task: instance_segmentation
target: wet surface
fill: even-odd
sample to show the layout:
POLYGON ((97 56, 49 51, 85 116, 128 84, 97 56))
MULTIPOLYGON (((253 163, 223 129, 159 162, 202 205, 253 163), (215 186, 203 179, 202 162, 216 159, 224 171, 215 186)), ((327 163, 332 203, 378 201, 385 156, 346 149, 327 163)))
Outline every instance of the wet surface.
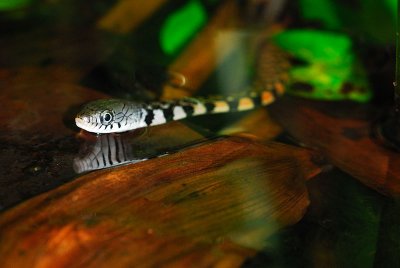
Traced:
POLYGON ((18 144, 3 140, 1 145, 2 155, 1 159, 4 166, 1 173, 1 199, 2 209, 21 201, 30 198, 47 189, 51 189, 57 186, 73 179, 74 175, 71 164, 74 155, 77 151, 76 139, 72 136, 64 138, 58 139, 41 138, 37 137, 30 140, 25 144, 18 143, 18 144), (32 143, 36 145, 32 147, 32 143))
POLYGON ((2 70, 2 90, 4 94, 0 97, 4 111, 1 115, 1 126, 3 130, 0 135, 2 154, 2 174, 0 181, 0 204, 3 209, 69 181, 75 177, 71 162, 79 147, 74 136, 76 129, 68 112, 74 106, 78 107, 82 102, 81 97, 88 96, 101 97, 102 95, 73 84, 74 74, 67 69, 59 68, 44 69, 31 67, 11 70, 2 70), (64 124, 65 117, 70 117, 66 120, 69 124, 64 124), (71 91, 76 93, 70 95, 71 91))

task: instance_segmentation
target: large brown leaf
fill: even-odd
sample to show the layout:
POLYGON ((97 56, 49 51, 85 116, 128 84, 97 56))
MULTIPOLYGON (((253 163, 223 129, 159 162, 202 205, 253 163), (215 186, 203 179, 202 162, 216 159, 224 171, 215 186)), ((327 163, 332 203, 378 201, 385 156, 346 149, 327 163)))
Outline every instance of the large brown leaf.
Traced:
POLYGON ((271 142, 266 146, 242 138, 224 138, 210 143, 188 149, 172 155, 118 168, 90 173, 47 193, 38 196, 2 214, 0 218, 0 257, 4 267, 33 267, 60 267, 89 266, 93 267, 128 266, 145 266, 173 265, 184 266, 195 263, 199 268, 219 264, 225 267, 239 266, 248 257, 253 255, 254 251, 245 248, 257 249, 265 246, 268 236, 278 229, 295 223, 301 219, 309 203, 305 181, 319 173, 321 169, 312 162, 312 154, 306 150, 271 142))

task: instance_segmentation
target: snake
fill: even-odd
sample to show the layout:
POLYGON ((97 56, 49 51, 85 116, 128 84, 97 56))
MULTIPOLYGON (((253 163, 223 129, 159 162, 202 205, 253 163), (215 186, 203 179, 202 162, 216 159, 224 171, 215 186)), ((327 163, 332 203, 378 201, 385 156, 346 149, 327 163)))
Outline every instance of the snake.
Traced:
POLYGON ((168 122, 201 115, 245 111, 272 104, 281 96, 284 94, 286 86, 288 82, 288 70, 290 66, 290 60, 287 54, 272 42, 263 42, 260 46, 255 66, 255 77, 250 89, 243 93, 229 96, 187 97, 178 99, 162 101, 141 102, 122 99, 103 99, 92 101, 85 105, 75 118, 75 122, 78 127, 89 132, 100 134, 125 132, 147 127, 164 124, 168 122))

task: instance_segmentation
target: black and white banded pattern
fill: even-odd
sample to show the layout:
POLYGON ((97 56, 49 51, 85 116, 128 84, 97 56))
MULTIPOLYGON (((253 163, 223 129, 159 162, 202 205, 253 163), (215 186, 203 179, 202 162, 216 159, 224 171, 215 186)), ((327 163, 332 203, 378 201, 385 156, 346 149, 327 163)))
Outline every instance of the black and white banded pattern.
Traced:
POLYGON ((266 42, 261 48, 256 68, 256 78, 253 84, 253 91, 247 92, 241 95, 220 97, 196 98, 184 98, 176 100, 141 103, 118 99, 112 99, 98 100, 87 104, 75 119, 77 126, 87 131, 95 133, 113 133, 124 132, 150 126, 158 125, 185 118, 207 114, 222 113, 237 111, 244 111, 271 104, 280 96, 284 93, 286 84, 288 80, 288 70, 290 66, 288 58, 280 49, 266 42))

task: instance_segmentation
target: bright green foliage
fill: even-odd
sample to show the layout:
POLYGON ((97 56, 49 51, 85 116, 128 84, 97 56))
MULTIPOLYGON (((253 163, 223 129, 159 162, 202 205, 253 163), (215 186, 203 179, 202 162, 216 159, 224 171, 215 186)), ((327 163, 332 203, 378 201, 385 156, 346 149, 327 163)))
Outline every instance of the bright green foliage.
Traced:
POLYGON ((316 20, 321 21, 326 28, 336 29, 341 27, 341 22, 337 15, 334 3, 330 0, 300 0, 300 6, 299 4, 300 11, 302 15, 305 19, 312 20, 316 20))
POLYGON ((31 2, 31 0, 0 0, 0 11, 3 10, 11 10, 21 8, 25 6, 31 2))
POLYGON ((356 58, 352 50, 351 40, 344 35, 334 33, 310 30, 289 30, 278 35, 274 38, 278 45, 298 59, 305 62, 305 65, 295 66, 291 69, 290 74, 292 83, 289 92, 295 95, 311 98, 325 100, 338 100, 349 99, 362 102, 368 101, 371 97, 371 93, 362 67, 357 63, 356 58), (298 85, 305 85, 309 85, 307 90, 299 88, 298 85))
POLYGON ((201 3, 197 0, 190 0, 187 4, 180 9, 176 11, 167 18, 160 32, 160 40, 161 46, 163 50, 166 54, 173 54, 186 43, 193 34, 198 30, 205 24, 207 17, 206 13, 201 3))

